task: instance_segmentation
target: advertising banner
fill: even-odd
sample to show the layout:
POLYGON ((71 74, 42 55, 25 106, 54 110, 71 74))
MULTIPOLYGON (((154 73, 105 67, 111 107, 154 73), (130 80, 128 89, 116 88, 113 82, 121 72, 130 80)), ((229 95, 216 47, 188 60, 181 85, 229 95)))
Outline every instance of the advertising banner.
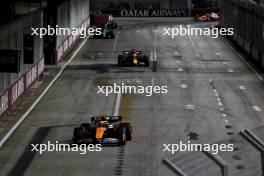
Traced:
POLYGON ((92 10, 90 11, 91 15, 92 15, 111 14, 116 17, 186 17, 187 15, 187 10, 185 9, 157 9, 151 10, 147 9, 143 10, 139 9, 127 10, 129 9, 124 9, 122 10, 92 10))
POLYGON ((13 73, 18 73, 20 70, 20 51, 18 50, 8 50, 0 49, 0 72, 13 73))

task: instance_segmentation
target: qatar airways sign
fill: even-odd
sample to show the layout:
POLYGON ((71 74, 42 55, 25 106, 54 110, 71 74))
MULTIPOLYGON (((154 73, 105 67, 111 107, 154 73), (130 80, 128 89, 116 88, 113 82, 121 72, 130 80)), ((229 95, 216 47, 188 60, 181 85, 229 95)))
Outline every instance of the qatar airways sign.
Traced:
POLYGON ((111 14, 116 17, 183 17, 187 16, 187 11, 183 9, 165 9, 147 10, 149 9, 141 10, 137 9, 131 10, 123 9, 125 10, 92 10, 90 11, 91 15, 92 15, 111 14))
POLYGON ((158 10, 121 10, 120 15, 122 17, 179 17, 186 16, 186 11, 181 9, 165 10, 161 10, 162 9, 158 10))

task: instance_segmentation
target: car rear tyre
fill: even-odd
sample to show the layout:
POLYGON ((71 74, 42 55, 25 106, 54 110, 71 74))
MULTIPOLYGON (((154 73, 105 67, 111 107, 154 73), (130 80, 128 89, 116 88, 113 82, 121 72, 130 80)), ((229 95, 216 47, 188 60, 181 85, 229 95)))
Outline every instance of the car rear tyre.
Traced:
POLYGON ((78 140, 80 140, 82 138, 83 134, 83 129, 79 127, 75 128, 74 127, 73 138, 73 142, 78 142, 78 140))
POLYGON ((149 67, 149 60, 148 56, 144 56, 144 65, 145 67, 149 67))
POLYGON ((81 126, 82 127, 86 129, 88 128, 89 130, 92 126, 92 124, 88 123, 82 123, 81 126))
POLYGON ((121 126, 125 128, 126 130, 126 140, 128 141, 132 140, 132 125, 131 127, 130 123, 126 122, 122 123, 121 122, 121 126))
POLYGON ((118 133, 119 145, 125 145, 127 140, 126 129, 125 127, 121 126, 118 131, 118 133))
POLYGON ((118 57, 118 66, 123 66, 123 57, 124 56, 120 55, 118 57))

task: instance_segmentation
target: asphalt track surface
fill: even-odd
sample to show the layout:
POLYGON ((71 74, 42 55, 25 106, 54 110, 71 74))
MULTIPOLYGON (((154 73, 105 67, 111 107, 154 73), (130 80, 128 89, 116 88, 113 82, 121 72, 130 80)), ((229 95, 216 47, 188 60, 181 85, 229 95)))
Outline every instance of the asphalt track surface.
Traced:
POLYGON ((220 38, 216 39, 203 36, 183 36, 172 39, 163 35, 163 25, 146 24, 135 25, 131 23, 116 31, 116 38, 112 40, 88 40, 72 62, 48 93, 34 110, 0 150, 0 175, 45 175, 70 176, 74 175, 105 176, 168 176, 176 174, 162 162, 164 158, 173 157, 169 152, 163 152, 163 144, 170 144, 177 143, 181 140, 185 142, 189 140, 188 134, 192 132, 199 135, 195 143, 210 143, 222 140, 246 128, 253 128, 263 124, 264 101, 263 96, 263 83, 244 63, 231 47, 220 38), (125 120, 131 121, 133 128, 132 141, 127 143, 124 147, 103 147, 102 152, 88 152, 84 156, 76 152, 49 152, 42 155, 31 151, 30 144, 45 143, 49 141, 64 143, 71 143, 73 128, 81 123, 89 121, 89 117, 104 114, 112 114, 115 108, 116 97, 113 93, 107 97, 102 94, 97 94, 97 86, 115 83, 114 82, 146 86, 151 85, 168 86, 168 94, 156 94, 150 97, 138 94, 128 94, 122 95, 119 110, 119 114, 124 116, 125 120), (117 67, 117 55, 132 48, 141 50, 148 55, 156 51, 158 66, 157 72, 153 72, 152 65, 148 68, 140 67, 117 67), (227 124, 233 127, 227 130, 227 124))

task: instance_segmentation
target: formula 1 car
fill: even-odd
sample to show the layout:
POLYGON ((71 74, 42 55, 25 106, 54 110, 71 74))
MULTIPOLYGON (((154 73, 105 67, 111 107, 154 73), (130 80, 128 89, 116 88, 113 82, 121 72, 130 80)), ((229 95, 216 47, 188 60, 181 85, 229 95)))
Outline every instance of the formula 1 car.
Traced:
POLYGON ((217 13, 211 12, 212 13, 207 13, 203 15, 199 16, 198 14, 195 18, 195 21, 215 21, 220 19, 220 17, 217 13))
POLYGON ((95 143, 104 144, 110 144, 125 145, 128 140, 129 142, 132 138, 131 136, 132 130, 132 126, 127 122, 122 122, 122 117, 120 116, 100 116, 96 117, 91 117, 91 123, 82 123, 80 127, 74 128, 73 137, 73 142, 76 143, 97 144, 95 143))
POLYGON ((142 51, 137 51, 134 49, 130 50, 132 51, 125 51, 124 50, 123 55, 118 55, 118 66, 137 66, 144 65, 145 67, 149 67, 149 59, 147 55, 143 55, 142 51))
POLYGON ((110 29, 117 29, 118 26, 116 22, 112 20, 111 21, 107 21, 106 24, 107 28, 110 29))
POLYGON ((106 24, 102 24, 97 27, 101 28, 101 35, 94 35, 94 38, 99 39, 113 39, 115 37, 113 29, 109 28, 110 27, 106 24))

